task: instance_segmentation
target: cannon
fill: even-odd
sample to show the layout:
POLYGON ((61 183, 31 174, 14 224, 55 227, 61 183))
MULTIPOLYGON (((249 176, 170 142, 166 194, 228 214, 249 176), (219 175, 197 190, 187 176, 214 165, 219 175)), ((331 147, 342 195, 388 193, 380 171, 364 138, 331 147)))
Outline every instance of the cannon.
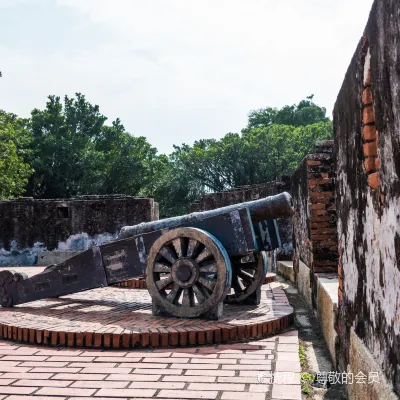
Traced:
POLYGON ((223 304, 259 304, 261 289, 267 270, 266 252, 280 247, 280 239, 275 218, 291 216, 293 212, 290 194, 285 192, 278 195, 208 211, 139 224, 121 229, 118 240, 95 246, 59 264, 47 267, 44 271, 29 278, 23 274, 8 270, 0 272, 0 306, 6 307, 52 297, 57 297, 91 289, 112 285, 132 278, 144 276, 148 290, 152 298, 153 315, 172 315, 178 317, 196 317, 203 316, 210 319, 220 319, 223 313, 223 304))

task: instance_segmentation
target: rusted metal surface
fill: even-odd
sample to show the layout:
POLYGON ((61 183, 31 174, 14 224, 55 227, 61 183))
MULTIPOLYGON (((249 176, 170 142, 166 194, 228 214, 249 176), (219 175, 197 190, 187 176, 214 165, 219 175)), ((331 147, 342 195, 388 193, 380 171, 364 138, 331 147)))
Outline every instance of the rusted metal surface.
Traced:
POLYGON ((133 278, 145 275, 148 289, 153 299, 153 313, 158 314, 165 311, 177 316, 194 317, 205 315, 209 318, 221 318, 224 300, 229 292, 228 302, 248 302, 258 305, 257 294, 266 274, 265 258, 260 252, 273 249, 279 246, 279 236, 273 216, 291 215, 291 196, 285 193, 277 196, 206 212, 150 223, 142 224, 124 229, 120 240, 91 248, 57 265, 51 266, 39 274, 27 279, 23 276, 6 271, 0 272, 0 305, 6 307, 41 299, 66 295, 77 292, 113 284, 133 278), (231 259, 235 266, 235 286, 231 289, 232 270, 231 259))

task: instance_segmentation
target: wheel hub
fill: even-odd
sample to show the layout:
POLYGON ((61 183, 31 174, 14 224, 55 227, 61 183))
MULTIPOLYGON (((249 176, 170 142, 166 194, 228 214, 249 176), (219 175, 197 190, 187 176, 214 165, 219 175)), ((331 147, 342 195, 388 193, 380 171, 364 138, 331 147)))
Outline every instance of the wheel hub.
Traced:
POLYGON ((180 287, 185 288, 192 286, 198 278, 199 269, 195 261, 187 257, 183 257, 185 258, 180 258, 173 264, 172 269, 172 276, 174 280, 180 287))

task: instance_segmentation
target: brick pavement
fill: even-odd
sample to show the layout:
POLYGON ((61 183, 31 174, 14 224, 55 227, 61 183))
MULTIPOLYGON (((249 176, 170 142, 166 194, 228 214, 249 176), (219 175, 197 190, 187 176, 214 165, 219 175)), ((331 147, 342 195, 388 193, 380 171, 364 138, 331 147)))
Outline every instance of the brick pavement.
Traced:
POLYGON ((300 364, 298 356, 298 342, 297 331, 293 330, 273 337, 247 343, 225 344, 214 346, 207 346, 145 350, 114 350, 53 348, 40 346, 18 344, 0 340, 0 400, 64 400, 69 399, 76 400, 90 398, 114 400, 141 399, 190 399, 253 400, 278 399, 301 400, 300 379, 300 364), (262 374, 262 382, 258 382, 257 375, 262 374), (274 373, 274 382, 269 376, 274 373))
MULTIPOLYGON (((146 289, 132 289, 109 287, 95 289, 60 297, 35 301, 7 309, 0 308, 0 338, 11 339, 20 342, 75 347, 118 348, 140 348, 214 344, 261 338, 287 329, 293 321, 293 311, 280 284, 275 282, 262 286, 261 301, 260 306, 232 305, 224 305, 224 317, 218 321, 199 319, 160 317, 153 316, 151 310, 151 297, 146 289)), ((22 270, 30 275, 38 271, 39 267, 14 268, 22 270)))

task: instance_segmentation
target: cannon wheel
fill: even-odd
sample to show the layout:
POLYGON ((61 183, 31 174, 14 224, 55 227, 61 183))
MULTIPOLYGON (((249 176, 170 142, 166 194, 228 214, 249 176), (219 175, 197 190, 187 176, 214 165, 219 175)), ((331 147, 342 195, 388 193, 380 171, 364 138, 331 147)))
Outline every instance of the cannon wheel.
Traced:
POLYGON ((238 262, 236 263, 232 263, 232 283, 231 292, 225 297, 225 303, 234 304, 242 303, 261 287, 265 278, 267 271, 267 258, 265 252, 263 251, 255 255, 255 261, 243 263, 238 262))
POLYGON ((169 231, 156 240, 150 250, 147 261, 146 276, 146 283, 153 300, 153 314, 154 312, 154 303, 169 313, 179 317, 196 317, 210 312, 212 319, 212 310, 221 309, 215 313, 217 319, 221 316, 223 301, 231 286, 231 264, 228 254, 218 239, 205 231, 195 228, 178 228, 169 231))

